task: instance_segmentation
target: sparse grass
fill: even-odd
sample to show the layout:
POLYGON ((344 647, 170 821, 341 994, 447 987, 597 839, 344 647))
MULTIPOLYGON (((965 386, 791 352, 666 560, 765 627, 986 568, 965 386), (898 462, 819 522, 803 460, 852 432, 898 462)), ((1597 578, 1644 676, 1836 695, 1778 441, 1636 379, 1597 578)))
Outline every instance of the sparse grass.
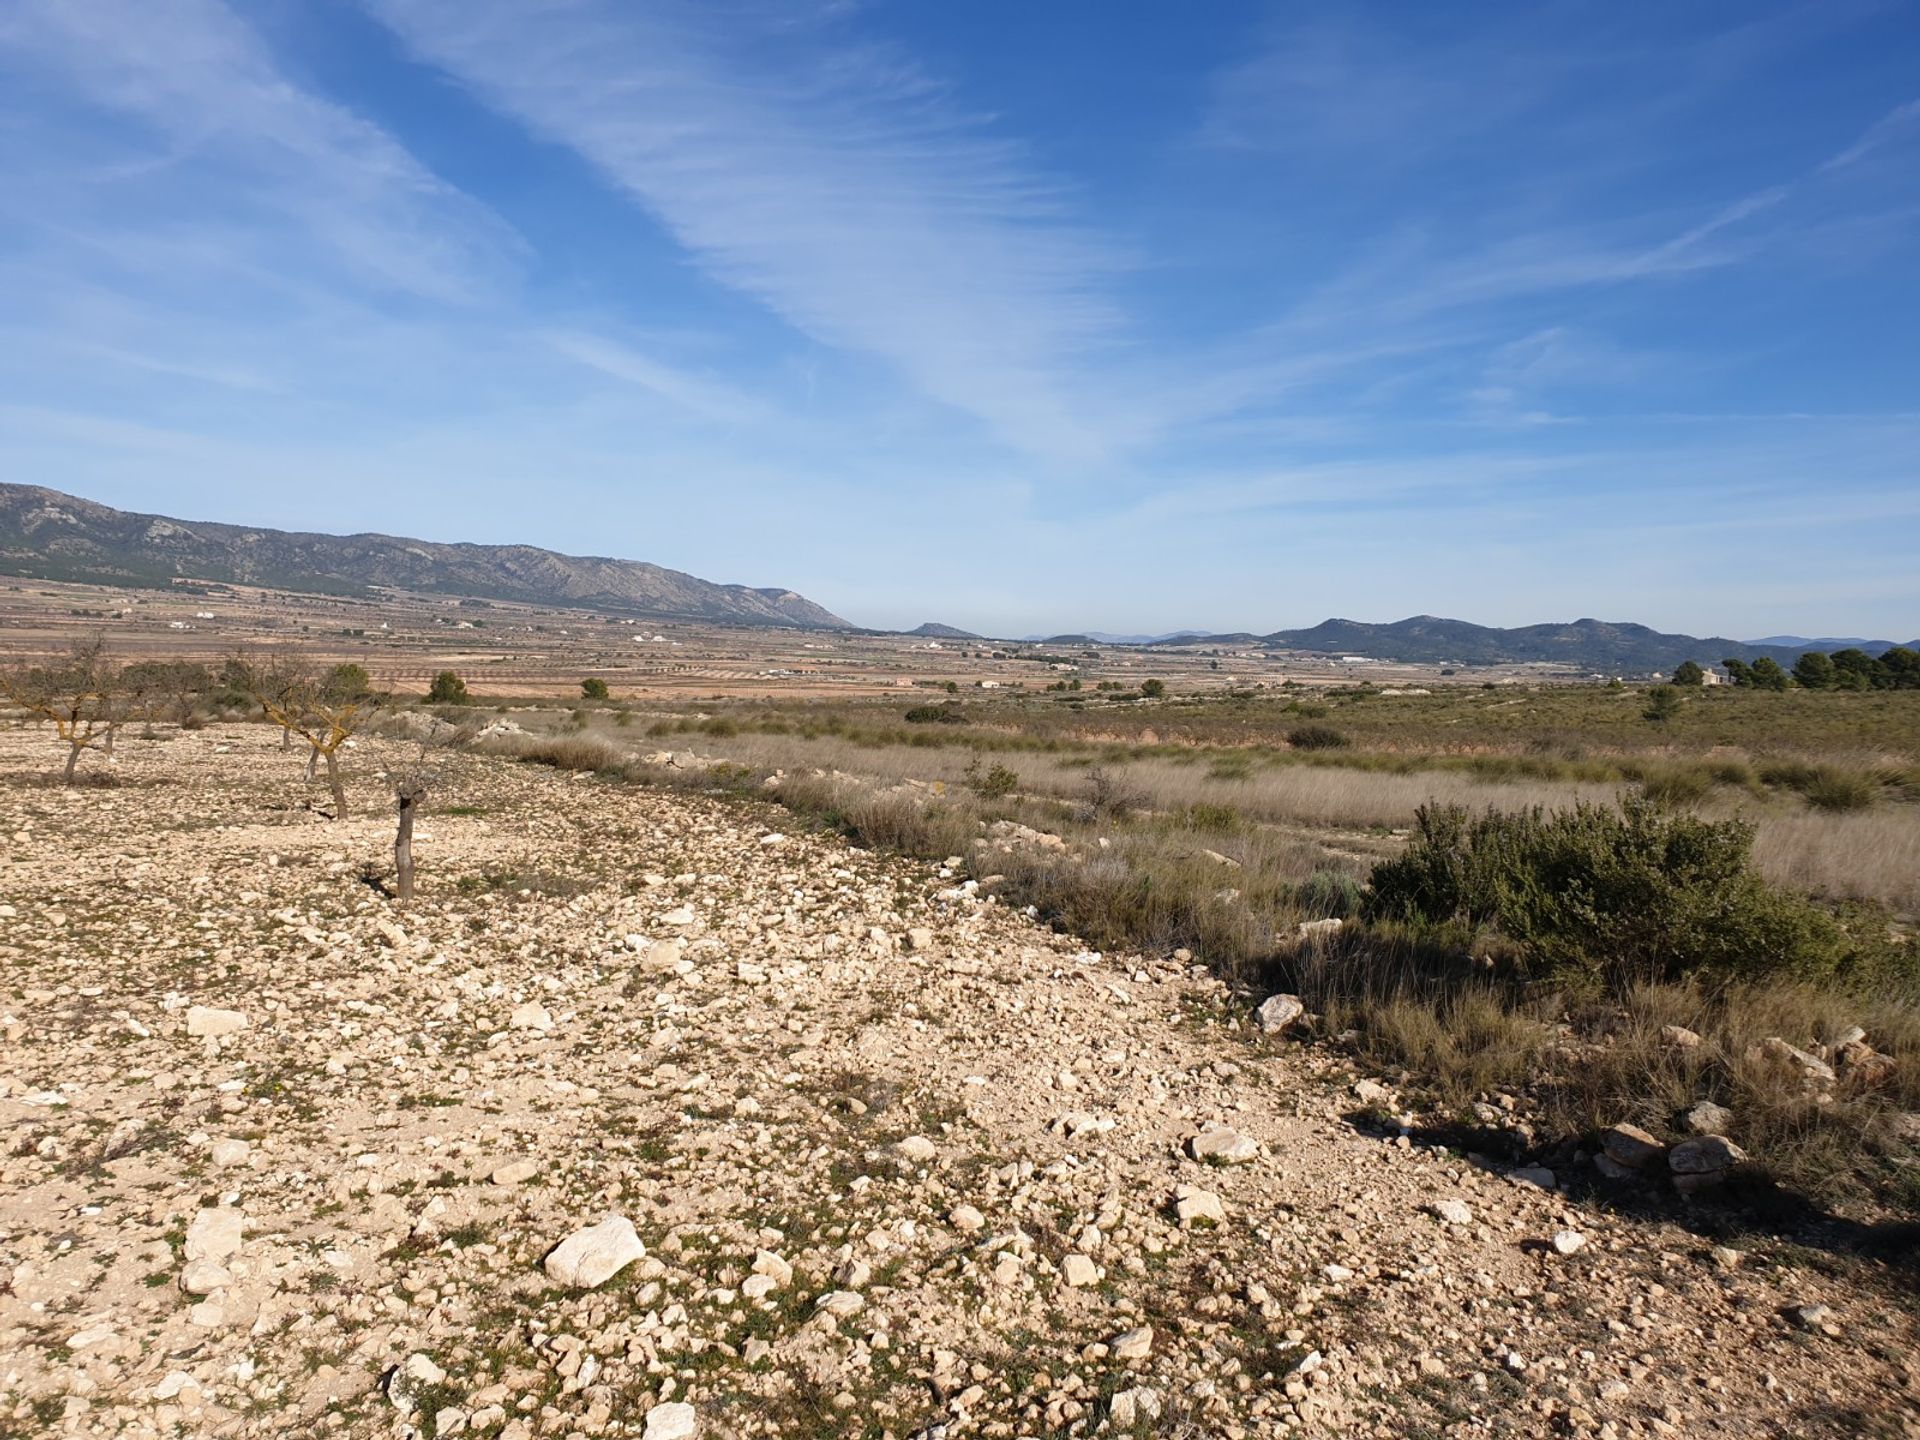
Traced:
MULTIPOLYGON (((1327 701, 1353 747, 1294 751, 1278 726, 1304 716, 1267 703, 1268 740, 1228 750, 1165 741, 1182 720, 1158 709, 1156 741, 1075 738, 1055 711, 1016 702, 970 707, 964 723, 906 726, 878 717, 746 706, 727 721, 656 722, 723 766, 699 771, 642 766, 601 734, 573 736, 518 742, 524 757, 565 767, 593 762, 634 780, 767 797, 858 842, 934 859, 958 854, 1003 897, 1102 948, 1189 949, 1245 988, 1292 987, 1323 1015, 1327 1033, 1353 1028, 1361 1054, 1455 1107, 1501 1088, 1535 1097, 1554 1133, 1574 1134, 1631 1114, 1670 1128, 1684 1100, 1738 1096, 1747 1111, 1735 1137, 1784 1180, 1828 1197, 1899 1190, 1884 1144, 1889 1094, 1841 1098, 1818 1112, 1747 1067, 1732 1037, 1792 1031, 1802 993, 1881 1028, 1907 1088, 1919 1063, 1899 1027, 1913 1011, 1901 946, 1884 943, 1889 917, 1870 909, 1843 917, 1857 961, 1848 978, 1805 989, 1792 978, 1695 991, 1687 981, 1629 992, 1524 967, 1513 940, 1443 926, 1427 934, 1384 922, 1350 926, 1332 943, 1299 944, 1299 921, 1358 913, 1363 874, 1402 847, 1397 831, 1428 801, 1554 815, 1584 802, 1610 810, 1630 783, 1662 814, 1752 820, 1754 865, 1764 879, 1820 896, 1920 908, 1920 813, 1904 802, 1911 763, 1686 755, 1672 741, 1719 699, 1688 705, 1651 750, 1636 712, 1630 718, 1637 751, 1596 752, 1586 731, 1519 724, 1501 753, 1384 749, 1359 738, 1398 698, 1327 701), (1636 1017, 1681 1002, 1718 1046, 1687 1066, 1652 1055, 1636 1017), (1004 819, 1061 837, 1063 848, 998 844, 988 826, 1004 819), (1866 784, 1879 803, 1850 809, 1817 807, 1802 798, 1866 784), (1012 781, 979 785, 987 754, 1012 781)), ((1497 711, 1592 712, 1611 703, 1602 693, 1448 696, 1444 713, 1485 722, 1497 711)), ((1182 706, 1215 727, 1255 706, 1182 706)), ((1126 724, 1119 710, 1100 714, 1101 726, 1126 724)))

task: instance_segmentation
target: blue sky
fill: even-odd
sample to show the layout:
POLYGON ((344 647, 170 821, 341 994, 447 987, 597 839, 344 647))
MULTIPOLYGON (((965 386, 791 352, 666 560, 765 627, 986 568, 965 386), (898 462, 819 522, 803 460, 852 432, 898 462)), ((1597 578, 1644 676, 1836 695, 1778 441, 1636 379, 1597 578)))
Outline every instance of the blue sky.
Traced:
POLYGON ((1433 612, 1502 625, 1596 614, 1707 634, 1867 634, 1909 640, 1920 623, 1920 8, 1908 3, 1341 4, 651 3, 625 0, 5 0, 0 17, 0 476, 190 518, 548 546, 652 560, 714 579, 792 586, 861 624, 943 621, 984 630, 1255 628, 1433 612))

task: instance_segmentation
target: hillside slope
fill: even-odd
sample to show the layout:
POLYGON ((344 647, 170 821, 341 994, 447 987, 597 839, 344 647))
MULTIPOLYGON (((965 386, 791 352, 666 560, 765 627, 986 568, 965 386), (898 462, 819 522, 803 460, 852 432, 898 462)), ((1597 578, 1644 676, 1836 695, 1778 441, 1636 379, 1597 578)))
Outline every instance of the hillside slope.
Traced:
POLYGON ((790 590, 717 584, 646 562, 566 555, 530 546, 438 543, 379 534, 331 535, 244 527, 123 511, 42 487, 0 484, 0 573, 59 580, 135 584, 194 578, 325 593, 358 593, 375 586, 431 593, 616 610, 665 618, 810 628, 850 628, 848 622, 790 590))

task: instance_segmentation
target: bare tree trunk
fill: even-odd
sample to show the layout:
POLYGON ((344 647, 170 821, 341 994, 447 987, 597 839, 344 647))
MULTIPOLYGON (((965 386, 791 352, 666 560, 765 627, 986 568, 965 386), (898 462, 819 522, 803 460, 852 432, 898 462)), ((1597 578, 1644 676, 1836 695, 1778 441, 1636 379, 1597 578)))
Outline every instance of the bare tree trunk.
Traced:
POLYGON ((283 726, 283 736, 281 749, 284 751, 291 748, 292 734, 292 730, 290 726, 283 726))
POLYGON ((321 754, 319 746, 314 746, 311 750, 305 773, 305 780, 310 783, 314 777, 321 754))
POLYGON ((64 770, 63 783, 70 786, 73 782, 78 760, 84 747, 70 742, 70 751, 64 770))
POLYGON ((398 809, 398 825, 395 846, 395 856, 398 898, 403 902, 412 900, 414 891, 414 864, 411 846, 414 818, 417 805, 426 796, 424 788, 417 786, 406 786, 397 791, 398 809))
POLYGON ((347 799, 338 763, 337 755, 333 750, 324 751, 327 771, 327 780, 335 805, 335 818, 341 820, 347 819, 347 799))

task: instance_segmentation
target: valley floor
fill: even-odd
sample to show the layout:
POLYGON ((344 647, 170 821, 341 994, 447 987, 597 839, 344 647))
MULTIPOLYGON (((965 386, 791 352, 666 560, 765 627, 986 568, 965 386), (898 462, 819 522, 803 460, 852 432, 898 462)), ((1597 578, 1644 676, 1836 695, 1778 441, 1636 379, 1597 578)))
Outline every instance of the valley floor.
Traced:
POLYGON ((1723 1436, 1920 1435, 1920 1326, 1902 1274, 1764 1238, 1717 1243, 1711 1222, 1595 1204, 1357 1124, 1356 1077, 1330 1054, 1260 1033, 1219 981, 1167 957, 1089 953, 931 867, 776 828, 778 812, 469 755, 447 757, 416 839, 421 895, 404 909, 382 894, 392 823, 376 767, 410 760, 405 746, 369 740, 348 761, 362 818, 333 823, 307 808, 299 758, 263 726, 220 725, 120 746, 117 787, 64 790, 28 783, 58 758, 41 730, 0 731, 0 1123, 0 1435, 538 1435, 869 1436, 1566 1434, 1723 1436), (632 1222, 631 1260, 595 1289, 547 1258, 557 1242, 612 1215, 632 1222))

